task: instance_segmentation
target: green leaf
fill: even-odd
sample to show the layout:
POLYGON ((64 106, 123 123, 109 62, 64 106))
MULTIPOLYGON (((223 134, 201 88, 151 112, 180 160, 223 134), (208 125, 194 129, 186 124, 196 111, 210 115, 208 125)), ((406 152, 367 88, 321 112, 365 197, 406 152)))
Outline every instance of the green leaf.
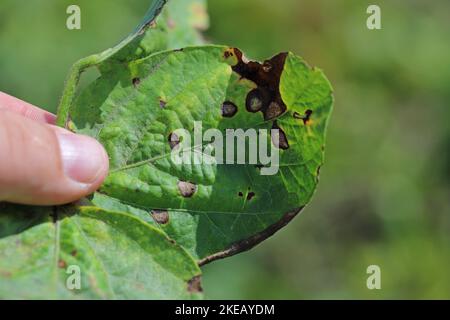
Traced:
POLYGON ((207 30, 209 23, 206 6, 206 0, 183 0, 181 1, 169 1, 164 7, 160 15, 154 18, 154 22, 150 19, 145 19, 141 26, 147 25, 150 27, 143 30, 139 29, 132 41, 118 51, 113 55, 106 59, 101 68, 108 66, 107 61, 111 63, 118 62, 130 61, 145 57, 151 54, 169 49, 176 49, 183 48, 187 46, 204 44, 200 31, 207 30))
POLYGON ((119 204, 140 209, 144 212, 167 212, 168 220, 159 224, 161 229, 203 263, 248 249, 268 237, 291 220, 310 200, 316 188, 320 166, 323 162, 326 128, 333 102, 331 86, 320 70, 311 68, 300 58, 291 53, 278 55, 262 64, 254 62, 246 63, 239 50, 220 46, 203 46, 159 53, 118 65, 108 70, 78 97, 72 109, 71 118, 77 131, 97 138, 105 147, 110 157, 111 173, 101 188, 102 202, 96 196, 93 201, 97 205, 114 207, 119 204), (203 129, 216 128, 225 133, 228 128, 282 129, 287 140, 280 143, 280 165, 277 175, 261 175, 261 168, 255 165, 177 164, 172 161, 169 138, 174 131, 183 128, 193 133, 194 121, 202 121, 203 129), (254 88, 267 93, 269 102, 265 112, 249 112, 245 102, 254 92, 254 88), (238 110, 232 117, 223 116, 222 111, 225 102, 231 102, 238 110), (194 186, 195 193, 183 196, 183 186, 194 186))
POLYGON ((93 207, 80 207, 38 208, 2 204, 2 212, 0 251, 0 298, 65 299, 162 299, 176 298, 184 299, 201 297, 199 283, 200 270, 190 255, 169 239, 159 230, 129 214, 103 210, 93 207), (16 220, 18 214, 39 217, 40 221, 31 226, 18 226, 14 231, 9 223, 5 231, 5 223, 16 220), (80 290, 71 286, 74 273, 74 266, 80 270, 80 290))

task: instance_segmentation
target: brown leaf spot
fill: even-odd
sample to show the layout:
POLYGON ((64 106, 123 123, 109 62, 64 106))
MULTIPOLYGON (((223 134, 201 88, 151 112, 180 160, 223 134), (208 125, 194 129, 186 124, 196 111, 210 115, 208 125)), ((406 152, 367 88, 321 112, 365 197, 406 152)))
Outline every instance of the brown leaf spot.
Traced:
POLYGON ((78 253, 76 249, 75 249, 71 251, 71 255, 75 257, 75 255, 76 257, 78 253))
POLYGON ((66 268, 67 265, 65 261, 61 259, 58 261, 58 267, 63 269, 66 268))
POLYGON ((167 224, 169 221, 169 215, 168 211, 154 210, 152 210, 151 213, 153 219, 159 224, 167 224))
POLYGON ((182 196, 188 198, 193 196, 197 189, 197 186, 194 184, 190 182, 183 181, 179 181, 178 183, 178 187, 180 192, 182 196))
POLYGON ((167 103, 167 102, 162 99, 160 99, 159 102, 160 107, 163 109, 166 107, 167 103))
POLYGON ((132 83, 135 88, 140 84, 140 78, 137 77, 132 79, 132 83))
POLYGON ((180 142, 180 138, 175 133, 171 133, 168 138, 168 141, 171 149, 174 149, 180 142))
POLYGON ((243 197, 243 193, 242 192, 238 192, 238 196, 241 197, 243 197))
POLYGON ((285 150, 289 148, 289 144, 286 135, 282 129, 277 125, 276 120, 273 124, 272 129, 274 129, 278 130, 278 134, 275 134, 273 131, 271 134, 272 141, 273 143, 277 148, 285 150))
POLYGON ((228 118, 232 117, 237 113, 238 109, 236 105, 233 102, 227 101, 225 102, 224 102, 221 109, 223 118, 224 117, 228 117, 228 118))
POLYGON ((264 119, 267 120, 265 121, 274 119, 278 117, 282 114, 284 113, 285 109, 283 111, 283 109, 282 105, 281 105, 275 101, 274 101, 270 103, 270 104, 267 108, 264 113, 264 119))
POLYGON ((234 56, 234 49, 232 48, 225 50, 224 54, 224 58, 227 59, 233 56, 234 56))
POLYGON ((203 292, 203 290, 201 284, 201 276, 196 276, 194 277, 188 281, 187 285, 187 289, 189 293, 198 293, 203 292))
POLYGON ((313 111, 309 109, 305 111, 305 115, 303 116, 298 113, 299 112, 295 112, 294 111, 293 116, 295 119, 299 119, 303 120, 304 125, 306 125, 310 122, 313 111))
POLYGON ((265 109, 268 101, 268 94, 264 91, 258 88, 254 89, 249 92, 246 98, 246 107, 247 111, 252 112, 257 112, 263 109, 265 109))
POLYGON ((247 201, 251 200, 255 195, 255 193, 253 192, 249 192, 247 195, 247 201))

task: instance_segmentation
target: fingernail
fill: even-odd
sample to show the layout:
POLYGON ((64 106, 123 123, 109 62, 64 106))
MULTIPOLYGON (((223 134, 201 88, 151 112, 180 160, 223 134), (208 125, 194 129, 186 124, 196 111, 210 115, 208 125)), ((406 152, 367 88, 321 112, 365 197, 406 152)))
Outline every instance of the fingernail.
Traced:
POLYGON ((56 133, 58 138, 63 166, 66 175, 77 182, 87 184, 95 182, 99 177, 101 175, 106 174, 108 166, 108 157, 102 145, 94 139, 86 136, 81 135, 61 133, 57 131, 56 133))

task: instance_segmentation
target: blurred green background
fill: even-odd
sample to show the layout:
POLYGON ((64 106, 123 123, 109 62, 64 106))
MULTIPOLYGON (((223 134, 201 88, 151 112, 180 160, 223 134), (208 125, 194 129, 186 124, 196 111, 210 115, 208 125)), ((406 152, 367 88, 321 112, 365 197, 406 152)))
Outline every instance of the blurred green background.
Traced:
MULTIPOLYGON (((290 225, 270 239, 249 252, 205 266, 203 284, 208 298, 273 298, 277 299, 368 298, 450 298, 450 32, 450 1, 401 0, 391 1, 337 0, 210 0, 211 27, 205 36, 209 41, 241 47, 251 58, 264 59, 280 51, 290 50, 302 56, 311 64, 324 70, 334 86, 336 102, 328 133, 326 162, 321 172, 321 182, 312 203, 290 225), (382 11, 382 30, 371 31, 366 28, 366 9, 371 4, 378 4, 382 11), (366 286, 366 267, 372 264, 380 265, 382 274, 382 290, 368 290, 366 286)), ((0 90, 54 112, 68 68, 75 60, 115 44, 135 26, 148 6, 148 0, 81 1, 55 0, 0 0, 0 90), (79 32, 66 30, 66 9, 69 4, 79 4, 82 10, 82 28, 79 32)))

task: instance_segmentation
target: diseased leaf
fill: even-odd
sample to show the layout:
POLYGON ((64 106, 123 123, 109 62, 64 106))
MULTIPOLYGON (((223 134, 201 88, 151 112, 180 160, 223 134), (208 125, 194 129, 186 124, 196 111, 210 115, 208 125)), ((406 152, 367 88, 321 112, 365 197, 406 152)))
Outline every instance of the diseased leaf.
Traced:
MULTIPOLYGON (((201 298, 200 273, 198 266, 248 249, 262 241, 287 224, 311 199, 317 185, 320 166, 323 162, 326 128, 333 102, 331 86, 321 71, 309 68, 302 59, 291 53, 282 53, 262 63, 247 61, 239 49, 220 46, 197 46, 204 43, 198 31, 208 25, 205 0, 172 1, 165 7, 166 0, 155 0, 143 21, 131 34, 116 46, 101 53, 82 59, 73 66, 60 103, 57 124, 97 138, 105 147, 110 157, 110 174, 99 191, 91 199, 67 206, 43 208, 0 204, 0 298, 201 298), (230 129, 252 129, 263 130, 258 137, 258 146, 264 142, 281 154, 279 164, 272 162, 273 175, 266 175, 271 166, 265 162, 249 163, 250 154, 244 156, 245 164, 221 164, 213 161, 206 163, 176 163, 170 155, 186 141, 176 131, 182 128, 194 135, 197 121, 202 121, 202 130, 217 129, 226 140, 231 134, 230 129), (81 92, 74 99, 80 74, 92 65, 99 69, 101 76, 81 92), (81 290, 68 290, 66 268, 74 265, 81 268, 81 290), (270 129, 279 129, 278 135, 270 129)), ((212 140, 191 146, 191 161, 205 156, 211 161, 212 140)))
MULTIPOLYGON (((0 298, 62 299, 162 299, 175 298, 184 299, 201 297, 200 292, 193 291, 189 284, 200 276, 200 271, 193 259, 181 248, 175 244, 157 229, 129 214, 103 210, 95 207, 73 207, 59 208, 59 216, 54 221, 49 217, 58 213, 51 208, 41 208, 41 212, 33 207, 2 205, 2 215, 4 219, 10 215, 12 221, 20 207, 21 214, 35 215, 42 218, 40 222, 24 231, 22 227, 8 232, 9 236, 2 231, 0 243, 0 298), (72 266, 80 270, 80 289, 72 289, 66 283, 72 283, 69 277, 73 276, 72 266)), ((2 222, 0 231, 6 226, 2 222)))
POLYGON ((308 67, 302 59, 292 54, 281 54, 263 63, 247 62, 239 50, 220 46, 203 46, 160 53, 119 65, 107 71, 78 97, 72 109, 71 118, 78 132, 91 135, 103 143, 110 157, 111 172, 101 188, 102 202, 95 196, 94 203, 103 206, 109 202, 138 208, 151 214, 154 210, 167 212, 169 222, 157 225, 173 239, 183 246, 202 263, 250 248, 290 221, 300 209, 309 202, 317 185, 319 169, 323 162, 325 132, 332 105, 331 87, 321 71, 308 67), (231 128, 280 129, 280 138, 267 137, 280 150, 280 164, 276 175, 261 175, 261 166, 250 164, 243 165, 233 164, 175 164, 171 158, 171 151, 179 142, 173 132, 182 127, 193 134, 194 121, 202 121, 203 131, 215 127, 224 133, 231 128))

